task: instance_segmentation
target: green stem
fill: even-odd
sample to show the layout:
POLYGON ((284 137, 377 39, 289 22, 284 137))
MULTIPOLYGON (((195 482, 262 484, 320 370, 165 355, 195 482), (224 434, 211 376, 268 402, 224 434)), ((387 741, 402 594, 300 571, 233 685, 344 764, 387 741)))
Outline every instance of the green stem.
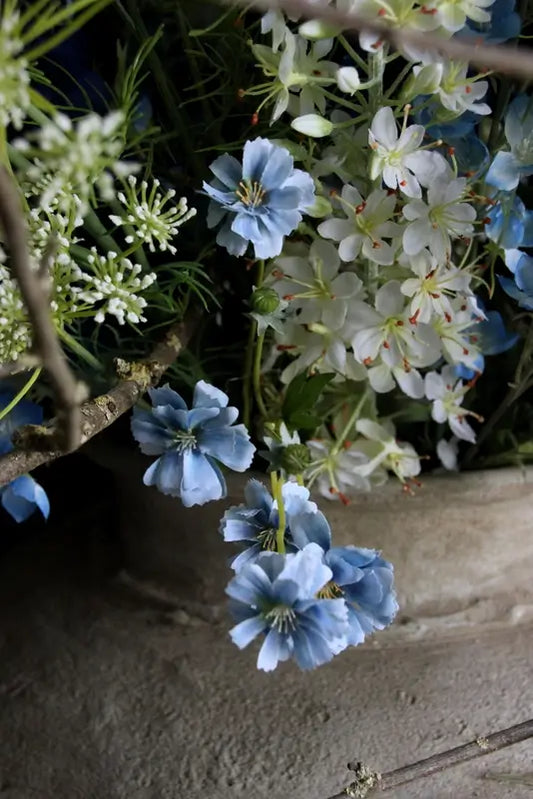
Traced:
POLYGON ((23 398, 27 394, 38 378, 42 370, 42 367, 37 367, 23 387, 8 405, 5 406, 0 412, 0 421, 8 415, 11 411, 23 398))
POLYGON ((253 372, 252 379, 253 383, 254 395, 256 402, 262 417, 267 419, 268 413, 262 397, 261 382, 261 363, 265 334, 264 332, 258 336, 255 348, 253 366, 253 372))
POLYGON ((363 406, 368 394, 367 390, 365 390, 349 418, 347 423, 342 431, 340 436, 331 450, 331 455, 335 455, 339 452, 352 428, 359 417, 363 406))
POLYGON ((62 340, 65 345, 75 353, 84 361, 96 371, 101 372, 103 371, 103 365, 82 345, 62 327, 57 327, 56 330, 58 337, 62 340))
POLYGON ((338 38, 339 43, 342 45, 348 54, 356 64, 368 74, 368 65, 358 54, 352 47, 347 40, 344 35, 340 35, 338 38))
POLYGON ((278 513, 278 526, 276 534, 276 544, 277 552, 284 555, 286 551, 284 537, 285 539, 286 517, 282 493, 282 480, 278 476, 276 472, 272 472, 271 476, 272 494, 277 503, 278 513))

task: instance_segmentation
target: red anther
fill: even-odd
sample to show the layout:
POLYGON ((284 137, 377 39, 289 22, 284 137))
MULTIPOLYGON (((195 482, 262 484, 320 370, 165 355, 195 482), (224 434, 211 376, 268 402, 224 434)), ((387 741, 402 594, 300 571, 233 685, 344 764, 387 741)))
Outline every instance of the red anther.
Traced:
POLYGON ((450 323, 452 322, 452 318, 450 314, 447 312, 445 312, 444 315, 447 322, 450 323))
POLYGON ((364 200, 362 203, 355 207, 355 214, 357 215, 363 212, 366 206, 366 202, 364 200))
POLYGON ((385 16, 387 12, 386 11, 384 8, 380 8, 378 12, 378 16, 382 17, 385 16))
POLYGON ((424 5, 420 8, 420 12, 427 15, 433 15, 437 13, 437 8, 427 9, 425 5, 424 5))
POLYGON ((404 326, 404 322, 401 320, 397 320, 396 322, 396 326, 400 326, 400 327, 404 326))
POLYGON ((485 225, 492 223, 490 217, 487 216, 482 219, 482 224, 485 225))
POLYGON ((334 197, 338 196, 338 190, 333 188, 329 191, 329 195, 330 197, 334 197))
POLYGON ((276 279, 280 279, 284 277, 284 273, 280 270, 278 269, 276 269, 272 271, 272 276, 276 278, 276 279))
POLYGON ((296 345, 286 345, 280 344, 275 348, 279 351, 288 351, 294 349, 296 349, 296 345))
POLYGON ((350 500, 342 492, 338 491, 338 495, 342 503, 342 504, 346 506, 350 504, 350 500))
POLYGON ((252 115, 251 119, 250 124, 254 126, 258 124, 259 118, 259 116, 257 112, 254 112, 252 115))
POLYGON ((292 294, 287 294, 283 296, 283 300, 290 301, 294 299, 296 295, 292 294))
POLYGON ((471 170, 465 172, 465 176, 469 178, 471 178, 475 176, 475 171, 471 170))
POLYGON ((463 353, 465 356, 469 354, 469 350, 465 347, 463 349, 463 353))
POLYGON ((382 40, 379 40, 371 46, 375 50, 379 49, 383 43, 382 40))
POLYGON ((330 298, 331 300, 335 300, 336 299, 336 295, 332 294, 330 294, 330 298))
POLYGON ((465 88, 465 93, 470 94, 472 90, 472 87, 469 85, 468 84, 465 88))
POLYGON ((372 248, 374 249, 378 249, 381 247, 381 243, 379 242, 374 240, 372 243, 372 248))
POLYGON ((432 292, 430 292, 430 296, 434 299, 438 299, 440 297, 440 293, 432 292))
POLYGON ((386 349, 390 349, 390 344, 386 341, 383 342, 383 347, 386 349))
POLYGON ((477 343, 479 339, 477 335, 470 335, 470 339, 471 343, 477 343))
POLYGON ((333 495, 337 494, 337 489, 335 487, 331 486, 329 489, 329 493, 331 493, 333 495))
POLYGON ((403 493, 410 496, 414 496, 414 492, 412 488, 407 483, 403 483, 402 488, 403 493))
POLYGON ((367 357, 363 359, 363 363, 365 366, 369 366, 372 362, 372 358, 371 357, 367 357))
POLYGON ((420 312, 420 307, 409 319, 410 324, 416 325, 420 312))
POLYGON ((466 304, 462 304, 460 307, 461 312, 462 311, 465 311, 467 309, 467 305, 466 304))
POLYGON ((403 180, 399 182, 399 184, 401 187, 405 187, 407 184, 408 183, 404 180, 403 180))
POLYGON ((343 447, 344 449, 348 449, 351 447, 352 443, 351 441, 347 440, 346 439, 343 443, 343 447))
POLYGON ((322 74, 322 72, 320 70, 316 69, 312 71, 312 74, 315 76, 321 76, 322 74))
POLYGON ((447 150, 447 151, 450 156, 454 156, 455 154, 455 147, 451 146, 449 146, 447 150))
POLYGON ((413 477, 412 477, 408 479, 418 487, 416 488, 421 488, 423 483, 413 477))
POLYGON ((388 189, 387 190, 387 196, 397 195, 396 194, 396 190, 390 188, 388 189))
POLYGON ((403 366, 404 370, 406 373, 410 373, 411 370, 411 366, 408 361, 404 356, 403 361, 403 366))

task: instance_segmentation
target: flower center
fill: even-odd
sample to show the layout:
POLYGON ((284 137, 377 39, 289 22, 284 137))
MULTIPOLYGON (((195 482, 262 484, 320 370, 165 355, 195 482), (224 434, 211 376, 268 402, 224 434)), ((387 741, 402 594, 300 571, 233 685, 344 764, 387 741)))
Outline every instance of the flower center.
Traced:
POLYGON ((257 533, 257 539, 260 545, 263 550, 273 551, 277 551, 277 543, 276 538, 277 534, 277 530, 273 528, 266 528, 257 533))
POLYGON ((269 623, 271 627, 280 633, 287 634, 293 631, 296 627, 296 614, 293 609, 286 606, 279 605, 264 613, 264 617, 269 623))
POLYGON ((240 201, 246 206, 254 208, 262 204, 266 194, 266 191, 258 181, 253 181, 248 178, 244 178, 239 184, 239 188, 235 192, 240 201))
POLYGON ((322 599, 334 599, 341 598, 345 595, 341 587, 337 585, 334 581, 330 581, 317 592, 317 598, 322 599))
POLYGON ((174 445, 176 450, 181 453, 191 449, 196 446, 196 437, 191 430, 180 430, 175 432, 174 439, 174 445))

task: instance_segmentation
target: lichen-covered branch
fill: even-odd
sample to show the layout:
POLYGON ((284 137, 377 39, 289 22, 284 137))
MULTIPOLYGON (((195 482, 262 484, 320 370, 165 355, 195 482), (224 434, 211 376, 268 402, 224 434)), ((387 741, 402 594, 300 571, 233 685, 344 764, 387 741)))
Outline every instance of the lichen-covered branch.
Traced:
MULTIPOLYGON (((19 287, 32 329, 33 349, 48 374, 54 393, 58 423, 55 431, 57 446, 66 451, 71 451, 79 446, 81 439, 81 423, 80 406, 83 388, 70 369, 56 334, 50 310, 49 295, 41 270, 34 270, 31 264, 27 242, 27 230, 19 196, 13 180, 5 168, 0 166, 0 222, 11 259, 11 271, 19 287)), ((45 253, 46 261, 49 253, 45 253)))
MULTIPOLYGON (((106 393, 80 405, 80 446, 112 424, 123 414, 128 411, 148 388, 157 384, 165 372, 176 359, 187 344, 196 325, 196 317, 191 317, 185 321, 170 327, 165 337, 155 347, 147 359, 137 362, 127 362, 120 359, 116 361, 116 369, 119 379, 116 385, 106 393)), ((17 448, 0 458, 0 487, 43 464, 57 459, 68 453, 55 447, 53 442, 57 441, 57 427, 53 425, 49 427, 28 426, 18 431, 13 440, 17 448)))
POLYGON ((446 751, 409 765, 380 775, 361 763, 349 763, 347 767, 355 773, 355 779, 339 793, 329 799, 362 799, 394 789, 405 784, 428 776, 533 737, 533 719, 486 736, 480 737, 466 744, 446 751))
POLYGON ((473 36, 471 40, 454 38, 446 39, 434 34, 406 28, 390 27, 378 21, 362 17, 356 13, 340 10, 324 3, 319 5, 309 0, 218 0, 223 4, 243 7, 247 10, 253 9, 261 11, 282 10, 292 18, 318 19, 342 30, 365 31, 379 35, 380 39, 391 44, 398 49, 408 47, 421 51, 431 51, 449 60, 473 64, 484 71, 488 69, 524 79, 530 79, 533 75, 533 56, 529 50, 516 48, 510 45, 485 45, 473 36))

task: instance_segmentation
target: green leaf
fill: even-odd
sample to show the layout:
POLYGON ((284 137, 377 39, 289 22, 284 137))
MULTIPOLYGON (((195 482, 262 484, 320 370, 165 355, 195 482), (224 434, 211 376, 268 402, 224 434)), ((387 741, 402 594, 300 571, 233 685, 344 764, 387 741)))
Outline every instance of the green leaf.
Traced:
POLYGON ((313 429, 320 424, 320 418, 311 412, 325 387, 334 377, 334 373, 318 374, 308 377, 303 373, 294 378, 287 388, 282 407, 282 415, 288 426, 292 429, 303 429, 308 430, 313 429))

